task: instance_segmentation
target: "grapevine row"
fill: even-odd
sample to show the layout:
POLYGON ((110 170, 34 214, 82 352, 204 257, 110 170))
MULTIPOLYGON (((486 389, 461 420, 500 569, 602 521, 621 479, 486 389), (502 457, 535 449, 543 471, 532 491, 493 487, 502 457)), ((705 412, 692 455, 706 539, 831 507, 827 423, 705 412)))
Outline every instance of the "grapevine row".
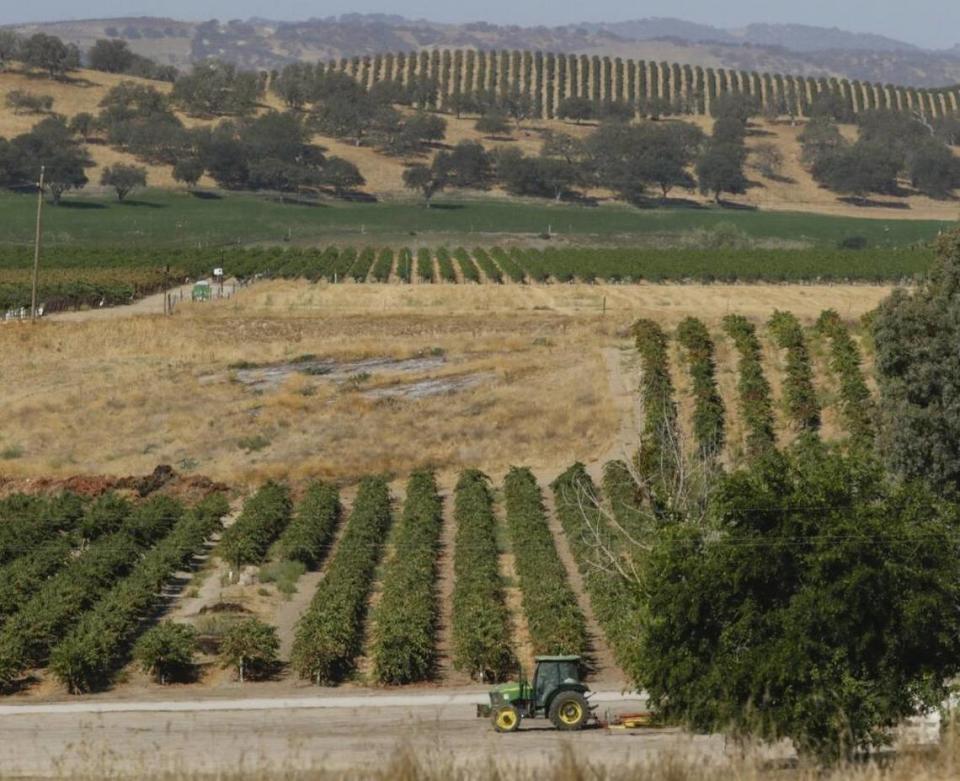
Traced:
POLYGON ((376 568, 381 558, 384 538, 391 523, 390 497, 386 483, 382 478, 364 478, 338 548, 307 610, 298 622, 292 654, 292 665, 303 679, 314 680, 318 684, 338 682, 351 671, 362 648, 364 622, 376 568))
POLYGON ((220 545, 220 556, 238 569, 246 564, 258 564, 263 561, 269 547, 285 529, 290 520, 292 507, 289 490, 284 486, 271 482, 266 484, 244 503, 243 510, 235 523, 224 532, 220 545))
POLYGON ((775 311, 768 323, 777 345, 787 353, 786 372, 783 385, 784 399, 788 414, 796 427, 802 431, 814 432, 819 430, 821 422, 820 406, 813 383, 813 370, 802 327, 794 315, 788 312, 775 311))
POLYGON ((177 571, 186 566, 220 524, 228 509, 226 499, 216 494, 185 514, 167 535, 150 550, 127 576, 115 584, 97 603, 81 616, 76 626, 53 648, 50 658, 50 669, 71 693, 89 691, 107 682, 112 672, 121 665, 143 625, 143 620, 156 610, 163 587, 177 571))
POLYGON ((0 683, 9 682, 25 669, 45 661, 50 650, 71 628, 84 610, 94 603, 120 578, 135 566, 144 551, 169 531, 183 514, 183 506, 165 497, 157 497, 146 502, 132 511, 120 531, 103 538, 89 547, 51 578, 7 620, 0 632, 0 683))
MULTIPOLYGON (((131 507, 127 501, 113 494, 102 495, 83 509, 80 498, 69 493, 48 501, 35 497, 18 497, 12 501, 25 501, 27 506, 33 508, 33 513, 27 516, 29 529, 20 529, 20 533, 43 533, 46 538, 31 546, 27 552, 0 567, 0 620, 16 612, 43 584, 51 576, 68 563, 72 552, 83 544, 88 544, 107 534, 116 532, 130 513, 131 507)), ((9 522, 0 524, 0 529, 16 531, 19 524, 9 522)))
POLYGON ((69 494, 49 500, 40 497, 17 494, 0 501, 0 564, 5 564, 31 552, 35 546, 47 540, 51 534, 71 530, 81 517, 82 507, 78 498, 69 494))
POLYGON ((278 540, 277 545, 278 554, 282 559, 301 562, 308 568, 315 569, 323 559, 326 551, 331 543, 341 515, 339 492, 335 486, 323 483, 312 483, 306 490, 303 497, 297 505, 295 513, 278 540))
MULTIPOLYGON (((434 107, 455 111, 465 97, 524 95, 531 103, 534 117, 553 118, 562 112, 564 100, 580 97, 599 105, 616 103, 632 105, 636 110, 680 114, 709 114, 717 99, 730 93, 751 96, 766 109, 780 115, 809 116, 818 95, 832 95, 854 113, 872 110, 907 111, 934 118, 956 112, 960 103, 960 87, 925 89, 828 77, 815 78, 593 55, 507 50, 446 49, 429 51, 386 53, 321 62, 313 66, 317 76, 336 71, 348 74, 367 89, 383 81, 406 85, 425 80, 437 85, 437 97, 431 102, 434 107)), ((290 68, 309 67, 298 63, 290 68)))
POLYGON ((873 402, 862 371, 862 359, 859 348, 851 336, 848 329, 834 310, 826 310, 820 315, 817 325, 820 332, 828 337, 831 345, 830 368, 840 380, 840 396, 841 410, 847 430, 855 442, 866 443, 872 441, 875 433, 873 418, 873 402))
POLYGON ((700 455, 705 458, 715 458, 723 449, 725 412, 724 405, 717 386, 715 371, 714 345, 708 330, 701 320, 689 316, 679 324, 677 331, 677 339, 686 352, 695 403, 693 419, 693 428, 700 455))
POLYGON ((741 315, 728 315, 723 320, 724 330, 734 343, 739 353, 738 374, 738 392, 740 412, 747 430, 746 437, 746 450, 752 456, 760 455, 775 445, 773 409, 770 394, 770 386, 764 374, 761 359, 761 349, 753 324, 741 315))
POLYGON ((442 525, 442 504, 433 474, 424 471, 415 473, 409 478, 403 512, 393 535, 394 550, 385 570, 381 598, 374 615, 373 661, 376 679, 383 684, 406 684, 428 679, 433 672, 436 658, 435 634, 437 629, 438 607, 435 591, 437 572, 436 562, 442 525))
POLYGON ((493 509, 493 499, 488 479, 478 471, 468 470, 461 475, 456 487, 454 515, 456 524, 454 563, 455 576, 452 606, 453 661, 456 668, 482 680, 500 680, 507 676, 513 665, 514 656, 509 641, 509 621, 498 563, 496 532, 497 521, 493 509))
MULTIPOLYGON (((442 281, 457 282, 453 261, 455 257, 466 282, 481 282, 480 267, 489 281, 500 282, 506 274, 513 282, 593 282, 622 283, 678 281, 717 282, 758 281, 897 281, 911 278, 929 267, 933 257, 928 250, 874 250, 857 252, 827 249, 790 250, 772 255, 762 250, 635 249, 566 247, 545 249, 478 249, 471 253, 460 247, 452 253, 442 248, 435 251, 442 281)), ((60 249, 45 271, 39 299, 46 311, 125 304, 173 284, 208 276, 217 265, 241 280, 260 278, 304 279, 311 281, 389 283, 396 263, 396 279, 409 283, 416 262, 418 275, 424 283, 434 280, 430 249, 419 249, 415 259, 409 249, 395 253, 391 248, 327 249, 283 247, 219 250, 171 250, 157 254, 135 249, 102 250, 94 255, 81 248, 60 249), (124 281, 102 281, 111 275, 122 275, 124 281)), ((24 264, 26 256, 18 250, 0 249, 0 313, 30 305, 29 267, 24 264)))
POLYGON ((609 642, 619 665, 636 681, 639 673, 634 655, 640 624, 641 601, 635 583, 632 587, 618 567, 629 572, 630 562, 621 553, 619 540, 610 530, 599 505, 596 487, 582 464, 577 463, 552 483, 558 516, 580 572, 595 615, 609 642))
POLYGON ((649 476, 669 472, 676 455, 676 429, 677 413, 672 382, 669 371, 667 344, 667 337, 659 325, 651 320, 641 319, 634 324, 633 331, 642 367, 640 390, 644 409, 644 418, 641 447, 638 456, 638 465, 643 474, 649 476))
POLYGON ((549 526, 540 490, 530 469, 514 467, 509 471, 504 484, 507 520, 519 578, 523 607, 535 651, 539 654, 583 654, 588 647, 585 620, 568 580, 568 575, 558 555, 555 542, 549 526))

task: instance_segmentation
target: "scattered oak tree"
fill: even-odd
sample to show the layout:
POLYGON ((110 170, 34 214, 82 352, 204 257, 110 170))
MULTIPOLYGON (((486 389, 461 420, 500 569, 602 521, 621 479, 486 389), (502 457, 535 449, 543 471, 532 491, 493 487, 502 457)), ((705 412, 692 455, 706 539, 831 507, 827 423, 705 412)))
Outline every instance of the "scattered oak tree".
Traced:
POLYGON ((403 181, 406 188, 417 191, 423 196, 425 207, 430 208, 432 197, 446 188, 448 182, 447 157, 445 153, 439 153, 431 166, 416 164, 406 168, 403 173, 403 181))
POLYGON ((173 171, 173 176, 174 180, 186 184, 189 189, 194 189, 206 170, 202 160, 196 156, 187 156, 180 159, 174 164, 173 171))
POLYGON ((144 167, 121 164, 105 167, 102 173, 100 181, 101 185, 111 187, 115 190, 118 200, 122 202, 136 187, 145 187, 147 183, 147 171, 144 167))

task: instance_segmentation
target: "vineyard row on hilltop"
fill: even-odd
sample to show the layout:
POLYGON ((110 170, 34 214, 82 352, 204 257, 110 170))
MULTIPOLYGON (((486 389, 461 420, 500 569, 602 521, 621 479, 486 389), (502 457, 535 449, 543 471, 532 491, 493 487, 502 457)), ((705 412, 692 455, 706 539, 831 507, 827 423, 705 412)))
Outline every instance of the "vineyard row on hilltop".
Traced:
MULTIPOLYGON (((921 89, 835 78, 817 78, 753 72, 639 60, 535 51, 434 50, 430 51, 389 53, 318 63, 318 71, 343 71, 368 88, 384 80, 408 84, 422 77, 437 82, 445 108, 456 102, 454 96, 481 94, 523 95, 532 99, 535 117, 554 118, 561 103, 568 98, 583 98, 596 102, 624 102, 640 107, 657 100, 678 113, 711 114, 711 104, 721 96, 730 94, 753 96, 766 110, 780 115, 807 116, 817 96, 824 93, 839 97, 855 113, 879 109, 918 113, 933 119, 960 111, 960 86, 938 89, 921 89)), ((288 68, 310 67, 299 64, 288 68)))

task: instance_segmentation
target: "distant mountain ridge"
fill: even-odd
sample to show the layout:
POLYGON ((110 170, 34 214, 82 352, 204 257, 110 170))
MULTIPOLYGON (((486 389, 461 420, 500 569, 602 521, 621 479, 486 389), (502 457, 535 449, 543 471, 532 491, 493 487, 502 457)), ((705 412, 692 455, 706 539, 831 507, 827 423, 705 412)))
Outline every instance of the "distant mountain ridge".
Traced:
POLYGON ((595 32, 601 31, 636 41, 663 39, 675 39, 697 43, 715 43, 731 45, 747 44, 753 46, 779 47, 798 53, 838 50, 881 52, 925 51, 916 45, 875 34, 850 32, 842 29, 796 24, 751 24, 744 28, 731 30, 669 18, 647 18, 617 23, 604 23, 580 25, 595 32))
POLYGON ((731 30, 669 18, 650 18, 614 23, 586 23, 553 27, 502 26, 487 23, 447 24, 383 14, 348 14, 340 16, 288 22, 256 18, 223 22, 215 20, 199 23, 149 17, 57 22, 12 26, 23 34, 46 31, 87 49, 98 37, 126 38, 134 51, 161 63, 183 68, 206 57, 218 57, 248 68, 273 69, 294 61, 336 59, 393 51, 441 48, 515 49, 611 56, 814 77, 837 77, 917 87, 939 87, 960 83, 960 45, 938 52, 879 35, 794 24, 754 24, 731 30))

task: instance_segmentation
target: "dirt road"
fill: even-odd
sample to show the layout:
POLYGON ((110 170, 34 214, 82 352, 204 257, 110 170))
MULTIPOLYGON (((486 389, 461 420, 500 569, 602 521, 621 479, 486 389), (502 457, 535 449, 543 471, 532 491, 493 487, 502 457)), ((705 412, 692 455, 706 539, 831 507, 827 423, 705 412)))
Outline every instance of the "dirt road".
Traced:
MULTIPOLYGON (((381 767, 402 749, 414 753, 421 761, 469 766, 484 764, 497 757, 537 765, 555 761, 563 745, 568 743, 577 755, 592 762, 616 765, 670 751, 718 756, 724 751, 722 738, 693 738, 675 730, 643 730, 634 735, 594 729, 575 734, 555 732, 545 720, 530 721, 516 735, 496 735, 486 721, 475 718, 474 703, 484 700, 480 690, 453 693, 337 695, 278 699, 195 699, 185 702, 111 702, 107 701, 0 707, 0 774, 4 777, 102 776, 120 774, 143 776, 147 774, 252 771, 287 771, 322 767, 329 770, 381 767)), ((644 703, 612 691, 596 695, 599 713, 636 711, 644 703)))

